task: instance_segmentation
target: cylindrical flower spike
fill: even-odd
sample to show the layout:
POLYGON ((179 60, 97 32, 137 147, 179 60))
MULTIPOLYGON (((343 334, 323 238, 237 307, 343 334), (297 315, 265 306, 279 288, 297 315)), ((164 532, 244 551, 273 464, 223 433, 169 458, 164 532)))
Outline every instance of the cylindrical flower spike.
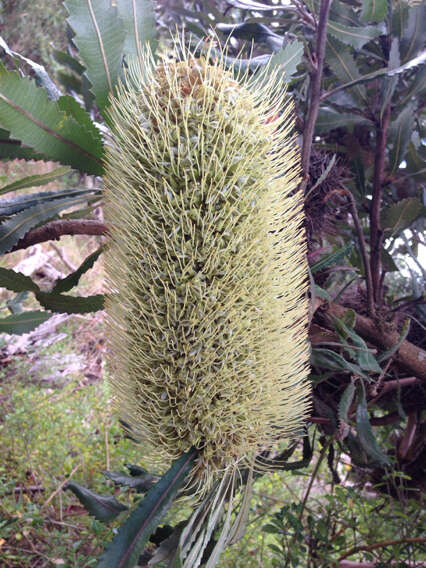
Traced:
POLYGON ((174 58, 155 63, 148 52, 133 68, 111 104, 110 119, 112 133, 106 156, 105 217, 111 233, 111 245, 106 255, 106 269, 111 294, 108 303, 111 382, 116 407, 132 429, 150 443, 152 457, 166 465, 194 445, 200 454, 191 478, 198 490, 205 490, 222 473, 250 464, 280 438, 298 434, 309 407, 305 239, 302 228, 302 200, 297 188, 299 173, 298 150, 293 137, 293 106, 273 78, 254 81, 246 74, 225 67, 223 55, 212 60, 209 50, 199 58, 179 45, 174 58))

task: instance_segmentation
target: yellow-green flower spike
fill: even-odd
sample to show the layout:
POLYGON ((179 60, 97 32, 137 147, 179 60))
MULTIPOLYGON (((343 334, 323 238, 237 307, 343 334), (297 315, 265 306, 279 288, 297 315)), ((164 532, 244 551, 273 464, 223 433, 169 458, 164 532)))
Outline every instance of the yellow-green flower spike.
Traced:
POLYGON ((223 54, 211 62, 210 53, 197 57, 180 46, 172 58, 155 63, 149 53, 131 69, 127 82, 112 101, 110 120, 112 132, 106 156, 105 213, 112 241, 105 260, 111 297, 108 302, 111 381, 116 408, 133 429, 150 444, 152 457, 166 465, 194 445, 200 452, 191 480, 200 489, 208 488, 219 475, 253 463, 258 454, 270 448, 280 438, 298 434, 309 407, 305 240, 302 225, 302 199, 297 187, 299 176, 298 150, 293 137, 293 106, 273 78, 254 81, 244 74, 225 68, 223 54))

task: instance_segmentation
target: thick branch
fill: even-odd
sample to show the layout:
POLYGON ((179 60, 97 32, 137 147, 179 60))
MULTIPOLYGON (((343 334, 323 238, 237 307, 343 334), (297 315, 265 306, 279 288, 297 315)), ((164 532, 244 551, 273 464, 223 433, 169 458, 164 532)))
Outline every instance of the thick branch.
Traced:
POLYGON ((385 109, 381 122, 378 125, 376 131, 376 143, 373 184, 373 190, 372 201, 370 211, 370 263, 373 282, 374 294, 376 303, 380 301, 381 252, 383 237, 383 232, 381 227, 380 218, 381 205, 383 196, 383 187, 385 163, 386 152, 387 136, 391 112, 390 103, 385 109))
MULTIPOLYGON (((339 564, 339 568, 378 568, 378 564, 375 562, 364 562, 343 560, 339 564)), ((405 561, 402 565, 407 568, 420 568, 426 566, 426 562, 417 562, 405 561)), ((390 567, 394 566, 397 568, 401 568, 401 563, 402 562, 396 561, 390 561, 386 566, 390 567)))
POLYGON ((316 63, 315 67, 311 73, 311 81, 309 105, 304 127, 303 137, 302 164, 303 177, 302 186, 303 190, 305 189, 308 181, 309 171, 309 166, 313 140, 315 124, 317 119, 320 104, 321 90, 321 83, 325 56, 325 52, 327 36, 327 26, 331 1, 333 0, 321 0, 319 18, 317 31, 316 52, 316 63))
POLYGON ((30 231, 15 245, 11 252, 22 249, 25 249, 33 245, 43 242, 54 240, 58 240, 61 236, 68 235, 95 235, 99 236, 107 234, 107 228, 105 224, 99 221, 83 219, 78 219, 74 220, 58 220, 50 222, 43 226, 30 231))
MULTIPOLYGON (((397 344, 400 338, 397 331, 387 332, 379 329, 372 320, 362 315, 356 314, 354 326, 355 331, 361 336, 375 345, 384 349, 388 349, 397 344)), ((395 358, 400 365, 417 377, 426 380, 426 351, 406 340, 404 340, 401 344, 395 356, 395 358)), ((325 302, 322 308, 316 311, 316 315, 320 323, 330 329, 334 329, 334 318, 341 318, 348 309, 338 304, 325 302)))

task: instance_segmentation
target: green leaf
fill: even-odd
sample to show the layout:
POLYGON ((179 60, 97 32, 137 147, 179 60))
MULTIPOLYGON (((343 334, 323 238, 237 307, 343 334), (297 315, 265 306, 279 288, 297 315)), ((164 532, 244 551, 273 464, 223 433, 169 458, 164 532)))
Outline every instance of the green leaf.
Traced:
POLYGON ((59 63, 67 67, 79 76, 83 74, 86 68, 76 59, 67 53, 59 50, 54 50, 53 55, 54 59, 59 63))
POLYGON ((317 134, 326 133, 333 129, 340 128, 346 128, 358 124, 365 124, 369 122, 366 118, 355 114, 336 111, 331 108, 321 108, 319 111, 317 120, 315 126, 315 130, 317 134))
POLYGON ((68 208, 87 201, 88 197, 79 195, 75 197, 55 199, 50 202, 37 205, 24 210, 0 224, 0 254, 3 254, 11 250, 28 231, 41 223, 54 217, 61 211, 68 208))
POLYGON ((418 54, 420 50, 424 49, 424 35, 425 23, 426 7, 424 3, 413 4, 409 6, 409 7, 406 25, 403 25, 403 31, 401 39, 400 37, 401 59, 403 61, 410 60, 418 54))
POLYGON ((136 56, 140 55, 140 50, 137 45, 143 46, 148 43, 153 53, 155 53, 157 45, 156 20, 154 6, 152 0, 116 0, 116 4, 119 16, 123 23, 125 34, 125 38, 123 50, 126 56, 136 56))
POLYGON ((147 494, 130 516, 126 522, 119 530, 113 541, 107 548, 97 564, 97 568, 134 568, 149 538, 171 505, 179 490, 184 483, 197 455, 196 449, 192 449, 180 457, 160 480, 147 494))
POLYGON ((94 264, 100 255, 104 250, 105 247, 102 246, 86 258, 83 262, 78 269, 73 272, 66 277, 62 279, 57 280, 52 290, 52 293, 57 294, 70 291, 74 287, 77 285, 82 275, 92 268, 94 264))
POLYGON ((413 132, 416 113, 415 112, 415 105, 412 103, 406 106, 395 120, 390 125, 388 142, 393 144, 389 154, 389 168, 391 177, 395 174, 404 158, 413 132))
POLYGON ((383 34, 383 30, 381 26, 366 26, 358 27, 346 26, 336 22, 330 21, 328 23, 328 33, 346 45, 348 45, 356 49, 361 49, 365 44, 383 34))
POLYGON ((340 422, 346 424, 349 422, 348 413, 353 401, 354 396, 355 392, 355 384, 351 381, 347 386, 344 391, 340 399, 338 406, 338 417, 340 422))
POLYGON ((346 85, 346 89, 352 84, 357 86, 350 90, 350 93, 361 106, 362 109, 365 104, 366 98, 366 92, 364 86, 360 85, 356 85, 356 80, 360 80, 361 75, 354 57, 350 51, 338 41, 328 38, 327 41, 327 56, 326 61, 328 65, 336 75, 342 85, 346 85))
POLYGON ((349 254, 352 249, 353 243, 349 242, 348 244, 334 252, 321 258, 319 261, 310 266, 311 273, 314 274, 319 271, 339 263, 349 254))
POLYGON ((44 185, 50 183, 50 182, 63 176, 71 170, 68 166, 63 166, 65 167, 60 167, 47 173, 34 175, 23 178, 0 188, 0 196, 8 192, 30 187, 34 187, 44 185))
POLYGON ((53 314, 41 311, 28 311, 16 315, 12 315, 5 318, 0 319, 0 333, 14 334, 19 335, 30 332, 49 319, 53 314))
POLYGON ((395 263, 391 255, 386 249, 382 248, 381 251, 381 258, 382 264, 386 272, 396 272, 399 270, 397 265, 395 263))
POLYGON ((248 22, 246 21, 239 24, 229 24, 220 22, 216 25, 216 29, 229 37, 233 37, 249 41, 262 42, 266 43, 275 51, 279 50, 283 45, 283 37, 275 33, 264 24, 259 22, 248 22))
POLYGON ((388 0, 362 0, 362 8, 360 17, 362 21, 367 22, 372 21, 376 22, 380 22, 384 20, 387 14, 388 4, 388 0))
POLYGON ((391 205, 383 209, 381 215, 381 225, 384 230, 391 231, 391 235, 396 235, 408 227, 417 219, 426 214, 426 208, 420 200, 416 197, 409 197, 391 205))
MULTIPOLYGON (((381 90, 381 116, 383 116, 384 111, 388 104, 391 100, 397 85, 399 81, 399 75, 395 75, 391 77, 385 77, 382 79, 381 90)), ((398 38, 392 38, 391 48, 389 53, 388 68, 389 70, 397 68, 401 65, 399 50, 399 42, 398 38)))
POLYGON ((109 522, 113 520, 124 511, 128 509, 128 508, 115 499, 115 497, 107 495, 102 495, 94 492, 73 481, 69 481, 65 487, 74 493, 89 514, 93 516, 98 520, 102 522, 109 522))
POLYGON ((59 199, 67 198, 67 199, 94 195, 95 190, 82 189, 76 188, 70 188, 70 189, 55 191, 41 192, 17 196, 13 198, 0 200, 0 217, 6 217, 11 216, 38 205, 45 205, 58 200, 59 199))
POLYGON ((143 493, 147 491, 158 481, 158 477, 148 473, 147 472, 139 476, 130 476, 119 472, 103 471, 104 476, 112 481, 117 485, 126 486, 132 489, 134 489, 139 493, 143 493))
POLYGON ((395 354, 404 340, 405 340, 408 334, 410 327, 410 319, 407 319, 404 324, 399 338, 397 342, 390 348, 382 353, 376 359, 381 363, 385 361, 395 354))
POLYGON ((72 314, 77 313, 81 314, 99 311, 104 309, 104 295, 98 294, 86 297, 74 296, 44 292, 37 292, 36 297, 40 304, 47 310, 54 312, 72 314))
POLYGON ((0 160, 12 160, 16 159, 35 160, 39 160, 44 159, 42 155, 37 153, 30 148, 24 147, 22 146, 20 141, 15 139, 10 139, 10 134, 7 130, 0 129, 0 160))
POLYGON ((343 319, 335 318, 335 328, 339 336, 344 344, 347 345, 347 350, 353 360, 354 358, 360 367, 364 370, 378 373, 382 373, 382 370, 365 342, 355 331, 352 326, 347 326, 343 319), (351 340, 353 345, 359 349, 351 349, 351 344, 347 342, 348 337, 351 340))
POLYGON ((67 95, 59 98, 57 102, 60 109, 66 112, 68 116, 73 118, 86 130, 93 141, 92 153, 100 159, 103 159, 103 144, 100 132, 91 119, 89 115, 72 96, 67 95))
POLYGON ((123 22, 118 16, 116 1, 114 5, 110 0, 67 0, 64 4, 69 14, 67 21, 75 33, 73 40, 79 51, 80 56, 86 68, 86 73, 92 87, 98 106, 102 112, 108 104, 108 96, 113 91, 121 72, 125 34, 123 22))
POLYGON ((270 60, 268 70, 279 66, 279 78, 284 83, 289 82, 292 75, 294 75, 297 71, 297 66, 301 63, 304 50, 303 42, 295 40, 288 44, 273 55, 270 60))
POLYGON ((370 422, 365 394, 365 389, 362 382, 358 390, 359 400, 356 413, 357 430, 360 443, 367 454, 376 462, 381 465, 386 466, 390 465, 390 462, 387 456, 381 450, 374 435, 370 422))
POLYGON ((17 292, 29 291, 39 292, 39 286, 29 277, 19 272, 15 272, 14 270, 0 267, 0 286, 12 291, 17 292))
POLYGON ((311 355, 311 364, 314 366, 334 370, 341 372, 349 372, 366 379, 370 381, 370 377, 362 371, 362 370, 359 366, 348 361, 339 354, 329 349, 317 348, 313 348, 311 355))
POLYGON ((102 161, 93 150, 96 146, 96 142, 86 129, 76 122, 72 117, 68 117, 59 107, 57 102, 49 101, 45 90, 36 86, 33 82, 13 71, 8 71, 0 62, 0 124, 11 133, 11 136, 44 155, 46 159, 56 161, 70 165, 76 169, 90 174, 101 175, 103 170, 102 161))

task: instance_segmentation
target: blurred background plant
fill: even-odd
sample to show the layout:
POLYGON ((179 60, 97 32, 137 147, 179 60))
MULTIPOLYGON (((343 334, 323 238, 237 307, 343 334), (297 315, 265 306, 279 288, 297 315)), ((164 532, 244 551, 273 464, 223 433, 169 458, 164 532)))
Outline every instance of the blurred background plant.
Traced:
MULTIPOLYGON (((129 0, 91 2, 105 51, 101 51, 84 2, 68 0, 68 28, 60 2, 46 1, 42 3, 0 2, 2 62, 0 69, 0 193, 7 197, 0 202, 1 281, 4 315, 0 327, 6 333, 25 333, 15 340, 3 335, 1 393, 2 409, 0 554, 5 567, 91 566, 113 532, 98 520, 81 516, 83 509, 70 491, 62 491, 70 475, 97 493, 84 495, 78 485, 73 490, 93 515, 100 494, 113 493, 111 482, 100 477, 100 469, 120 470, 128 487, 132 477, 149 489, 144 471, 123 471, 124 462, 143 464, 143 450, 122 437, 118 423, 109 411, 108 394, 99 381, 102 372, 102 248, 106 231, 102 216, 102 137, 107 96, 120 75, 123 55, 134 52, 134 28, 145 39, 165 50, 169 41, 168 30, 183 27, 202 39, 213 26, 222 42, 228 39, 229 58, 242 51, 254 73, 267 61, 281 67, 282 80, 295 100, 302 159, 310 271, 312 370, 314 409, 308 426, 309 444, 298 443, 285 452, 285 470, 255 480, 245 537, 224 552, 220 566, 328 566, 424 565, 424 537, 421 533, 422 495, 425 487, 424 408, 426 371, 424 281, 425 81, 424 4, 404 1, 364 0, 275 3, 243 0, 184 2, 180 0, 156 2, 155 15, 149 0, 139 3, 135 27, 129 0)), ((170 509, 164 528, 154 533, 139 565, 173 554, 187 510, 170 509)), ((134 489, 125 489, 125 502, 138 502, 134 489)), ((119 515, 124 507, 107 501, 108 506, 119 515)))

